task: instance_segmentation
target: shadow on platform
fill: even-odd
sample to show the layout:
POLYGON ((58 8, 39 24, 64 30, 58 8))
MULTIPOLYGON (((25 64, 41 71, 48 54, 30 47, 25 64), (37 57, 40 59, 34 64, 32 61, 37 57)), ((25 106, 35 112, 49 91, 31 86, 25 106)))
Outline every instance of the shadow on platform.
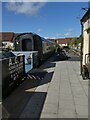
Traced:
POLYGON ((8 120, 6 119, 10 120, 17 119, 15 120, 19 119, 17 120, 22 119, 27 119, 31 120, 35 118, 35 119, 39 120, 41 112, 42 112, 43 106, 46 98, 47 92, 25 92, 24 97, 25 97, 24 100, 23 99, 19 101, 18 100, 18 104, 16 104, 17 99, 15 102, 14 97, 12 100, 8 101, 8 104, 6 105, 4 104, 3 106, 2 117, 3 119, 1 120, 8 120), (28 100, 29 101, 25 100, 25 99, 26 97, 28 100), (30 100, 30 97, 32 95, 34 96, 32 96, 30 100))
POLYGON ((73 57, 72 55, 72 57, 67 60, 70 61, 80 61, 81 60, 79 56, 73 57))
POLYGON ((30 116, 31 114, 31 118, 36 116, 36 118, 39 117, 40 114, 42 110, 45 100, 47 93, 45 92, 35 92, 35 91, 37 87, 38 86, 42 86, 40 85, 46 84, 51 81, 53 74, 53 72, 46 74, 48 72, 39 72, 37 73, 29 74, 28 78, 16 89, 3 101, 3 105, 4 109, 2 113, 3 118, 6 118, 6 116, 9 116, 9 118, 18 118, 19 116, 22 112, 28 103, 30 100, 31 102, 32 97, 34 97, 33 101, 29 104, 31 105, 27 107, 30 107, 29 114, 30 116), (47 75, 46 78, 47 79, 43 78, 46 76, 45 75, 47 75))
POLYGON ((80 61, 80 56, 77 55, 73 53, 68 53, 68 55, 64 52, 58 52, 56 55, 55 60, 54 58, 54 62, 61 61, 80 61))

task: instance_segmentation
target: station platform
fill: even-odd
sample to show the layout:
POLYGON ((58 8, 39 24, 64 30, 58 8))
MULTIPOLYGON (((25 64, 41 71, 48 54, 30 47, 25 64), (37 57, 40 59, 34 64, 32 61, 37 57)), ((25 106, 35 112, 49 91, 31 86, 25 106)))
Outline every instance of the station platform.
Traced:
MULTIPOLYGON (((4 108, 7 112, 9 117, 14 118, 34 118, 38 119, 47 118, 57 118, 55 119, 62 118, 75 118, 75 120, 78 120, 78 118, 88 118, 88 80, 83 80, 81 75, 80 74, 80 60, 79 56, 76 55, 72 52, 68 52, 70 53, 67 53, 70 58, 67 60, 61 60, 60 58, 60 54, 58 53, 54 55, 46 62, 39 68, 34 70, 29 74, 28 75, 27 80, 23 82, 23 84, 18 87, 3 103, 3 106, 4 108)), ((4 117, 4 113, 3 111, 3 115, 4 117)))

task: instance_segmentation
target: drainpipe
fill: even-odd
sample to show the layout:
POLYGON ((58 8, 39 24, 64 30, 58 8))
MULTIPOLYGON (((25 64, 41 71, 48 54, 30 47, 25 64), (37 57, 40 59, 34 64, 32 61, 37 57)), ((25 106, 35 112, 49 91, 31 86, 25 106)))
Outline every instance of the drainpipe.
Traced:
POLYGON ((81 50, 80 59, 81 57, 80 64, 80 73, 82 76, 82 64, 83 54, 83 50, 82 52, 83 48, 83 24, 81 20, 81 40, 82 38, 81 43, 81 50))

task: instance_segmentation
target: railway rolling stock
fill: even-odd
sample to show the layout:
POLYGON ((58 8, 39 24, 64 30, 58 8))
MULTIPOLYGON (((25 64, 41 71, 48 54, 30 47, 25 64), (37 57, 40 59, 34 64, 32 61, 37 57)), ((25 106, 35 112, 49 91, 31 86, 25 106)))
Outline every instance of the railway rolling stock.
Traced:
POLYGON ((38 51, 38 57, 39 63, 40 63, 50 56, 55 50, 56 43, 52 41, 45 39, 42 37, 41 37, 38 35, 34 33, 23 33, 19 35, 15 38, 15 51, 38 51))

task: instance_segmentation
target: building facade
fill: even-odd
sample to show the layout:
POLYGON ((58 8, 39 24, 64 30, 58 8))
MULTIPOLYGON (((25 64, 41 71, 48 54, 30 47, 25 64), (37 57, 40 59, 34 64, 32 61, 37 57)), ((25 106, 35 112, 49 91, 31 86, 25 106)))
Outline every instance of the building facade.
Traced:
POLYGON ((58 43, 60 47, 69 46, 71 42, 72 38, 58 38, 54 39, 48 39, 51 40, 57 43, 57 45, 58 43))
POLYGON ((0 40, 2 43, 2 48, 5 49, 13 49, 13 41, 14 33, 12 32, 1 32, 0 35, 0 40))
POLYGON ((90 62, 90 7, 88 10, 82 18, 81 20, 82 30, 82 37, 83 35, 82 39, 83 37, 82 43, 81 56, 82 60, 81 61, 81 74, 85 74, 83 75, 87 74, 88 71, 90 75, 90 70, 89 72, 90 68, 89 64, 90 62))
POLYGON ((0 32, 0 43, 3 43, 0 45, 1 49, 9 49, 14 50, 14 41, 15 37, 16 37, 21 33, 8 32, 0 32))

